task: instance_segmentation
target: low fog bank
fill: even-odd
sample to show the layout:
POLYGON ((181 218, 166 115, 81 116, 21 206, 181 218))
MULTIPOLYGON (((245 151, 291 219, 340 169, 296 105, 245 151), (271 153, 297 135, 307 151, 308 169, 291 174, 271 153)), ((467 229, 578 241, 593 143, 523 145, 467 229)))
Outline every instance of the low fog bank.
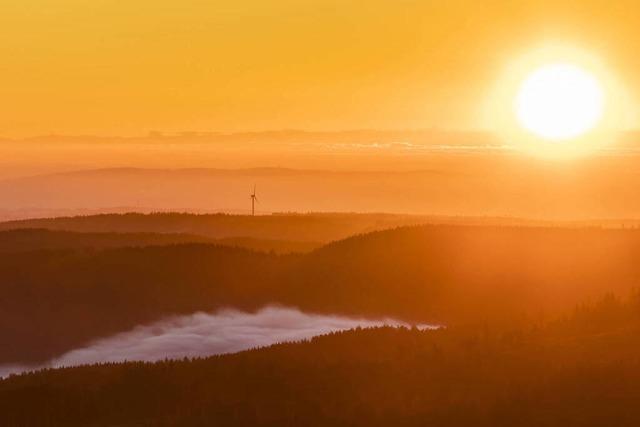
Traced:
MULTIPOLYGON (((109 362, 132 361, 153 361, 165 359, 179 359, 185 357, 201 357, 235 352, 284 342, 301 340, 332 332, 352 329, 358 327, 378 327, 382 326, 407 327, 412 325, 393 319, 368 319, 331 315, 308 314, 294 308, 266 307, 255 313, 248 313, 231 309, 227 309, 211 314, 201 312, 184 316, 175 317, 149 325, 138 326, 130 331, 96 341, 88 346, 70 351, 42 366, 24 366, 8 365, 0 366, 0 377, 29 370, 109 362)), ((432 328, 433 326, 421 324, 416 326, 420 329, 432 328)))

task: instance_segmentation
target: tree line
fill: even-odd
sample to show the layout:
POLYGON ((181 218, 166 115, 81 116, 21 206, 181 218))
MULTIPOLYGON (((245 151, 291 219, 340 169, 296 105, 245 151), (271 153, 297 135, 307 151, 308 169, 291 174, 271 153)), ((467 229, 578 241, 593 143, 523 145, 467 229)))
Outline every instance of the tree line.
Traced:
POLYGON ((637 385, 640 378, 638 331, 640 324, 640 299, 636 294, 626 302, 610 296, 590 305, 584 305, 558 319, 496 330, 490 327, 454 327, 433 331, 399 328, 360 329, 318 337, 306 342, 290 343, 229 355, 189 360, 97 365, 44 371, 16 376, 0 382, 0 424, 7 426, 109 426, 249 426, 329 426, 458 426, 462 425, 491 426, 634 426, 640 422, 637 385))

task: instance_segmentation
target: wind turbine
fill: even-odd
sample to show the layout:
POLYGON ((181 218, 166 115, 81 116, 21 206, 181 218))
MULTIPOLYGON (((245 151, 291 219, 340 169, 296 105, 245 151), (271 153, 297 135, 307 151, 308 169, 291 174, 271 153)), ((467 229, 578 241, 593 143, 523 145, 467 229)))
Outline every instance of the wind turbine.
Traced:
POLYGON ((256 186, 254 183, 254 188, 253 192, 250 196, 252 204, 252 216, 255 216, 255 203, 259 201, 258 200, 256 194, 256 186))

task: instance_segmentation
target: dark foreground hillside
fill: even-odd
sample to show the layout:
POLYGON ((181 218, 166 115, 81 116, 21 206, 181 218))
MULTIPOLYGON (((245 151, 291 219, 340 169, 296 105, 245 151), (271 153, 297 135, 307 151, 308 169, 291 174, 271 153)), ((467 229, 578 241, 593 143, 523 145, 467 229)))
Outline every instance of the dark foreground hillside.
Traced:
POLYGON ((0 346, 0 364, 41 362, 94 340, 169 316, 234 307, 245 310, 254 310, 271 303, 298 307, 305 311, 346 314, 371 317, 395 317, 399 319, 449 325, 472 323, 508 325, 528 320, 553 317, 583 301, 600 297, 609 292, 624 296, 640 283, 640 230, 624 230, 496 227, 422 226, 396 229, 354 237, 303 255, 279 255, 211 245, 194 244, 87 251, 66 250, 7 253, 0 257, 0 342, 10 342, 11 346, 0 346))
POLYGON ((115 364, 53 370, 13 377, 0 382, 0 425, 8 426, 385 426, 560 426, 637 426, 640 421, 640 344, 640 305, 637 297, 624 305, 611 296, 594 306, 578 309, 565 320, 497 332, 489 328, 424 331, 388 328, 353 331, 315 338, 311 342, 277 345, 269 348, 200 360, 115 364))

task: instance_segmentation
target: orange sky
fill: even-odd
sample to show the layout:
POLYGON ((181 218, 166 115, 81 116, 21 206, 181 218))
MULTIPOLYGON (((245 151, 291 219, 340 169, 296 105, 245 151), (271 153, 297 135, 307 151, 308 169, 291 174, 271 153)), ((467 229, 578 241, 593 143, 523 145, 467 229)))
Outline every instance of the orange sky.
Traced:
POLYGON ((482 127, 477 119, 480 106, 508 61, 540 43, 561 42, 585 49, 602 58, 623 83, 631 95, 638 98, 640 86, 640 3, 636 0, 611 1, 583 0, 480 1, 376 0, 367 1, 301 0, 5 0, 0 18, 0 98, 0 136, 24 136, 49 133, 142 134, 150 130, 217 130, 222 131, 297 128, 325 130, 353 128, 408 128, 449 127, 464 129, 482 127))

